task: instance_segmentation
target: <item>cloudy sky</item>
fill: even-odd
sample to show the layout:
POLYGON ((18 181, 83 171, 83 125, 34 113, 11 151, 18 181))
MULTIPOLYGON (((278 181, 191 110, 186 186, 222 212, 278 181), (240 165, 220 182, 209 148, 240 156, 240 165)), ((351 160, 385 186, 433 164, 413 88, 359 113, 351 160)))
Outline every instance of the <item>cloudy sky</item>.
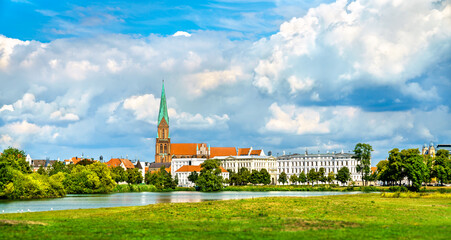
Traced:
POLYGON ((386 156, 391 148, 419 148, 426 142, 451 144, 451 1, 424 0, 288 1, 239 1, 235 0, 213 1, 124 1, 62 1, 2 0, 0 4, 0 149, 10 146, 22 148, 34 158, 68 158, 74 156, 103 157, 126 157, 153 162, 161 83, 164 78, 168 101, 172 142, 205 142, 215 146, 229 146, 262 148, 275 154, 302 152, 352 151, 356 143, 363 142, 373 145, 373 165, 386 156))

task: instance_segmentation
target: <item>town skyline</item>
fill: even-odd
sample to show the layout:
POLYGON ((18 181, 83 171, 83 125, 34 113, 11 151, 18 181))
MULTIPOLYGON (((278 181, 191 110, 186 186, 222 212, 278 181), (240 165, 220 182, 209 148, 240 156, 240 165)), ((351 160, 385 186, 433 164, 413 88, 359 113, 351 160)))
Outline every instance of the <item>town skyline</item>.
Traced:
POLYGON ((155 8, 155 4, 144 3, 107 5, 101 2, 41 5, 32 1, 3 2, 0 23, 0 148, 18 147, 37 159, 66 159, 83 154, 87 157, 126 157, 151 162, 155 155, 155 142, 161 83, 164 78, 171 126, 171 139, 180 143, 207 143, 213 146, 234 147, 254 147, 274 154, 314 152, 351 151, 358 142, 370 143, 374 148, 372 165, 386 158, 390 149, 422 148, 423 143, 450 144, 451 128, 449 124, 451 101, 451 47, 450 6, 448 1, 435 4, 428 1, 412 1, 399 3, 312 1, 308 3, 266 2, 243 3, 224 1, 207 4, 195 2, 175 10, 172 3, 160 3, 152 16, 136 10, 155 8), (171 17, 164 16, 163 11, 173 11, 171 17), (23 16, 22 24, 16 19, 23 16))

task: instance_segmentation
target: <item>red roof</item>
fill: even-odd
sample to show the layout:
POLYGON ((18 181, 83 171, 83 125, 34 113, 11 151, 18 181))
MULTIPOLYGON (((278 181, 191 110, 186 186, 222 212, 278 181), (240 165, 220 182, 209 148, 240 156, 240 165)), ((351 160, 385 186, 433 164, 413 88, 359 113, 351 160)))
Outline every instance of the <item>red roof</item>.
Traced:
POLYGON ((134 168, 134 166, 130 160, 126 159, 112 158, 105 164, 109 167, 116 167, 121 165, 122 162, 127 169, 134 168))
MULTIPOLYGON (((177 172, 193 172, 195 171, 199 173, 201 171, 201 167, 200 165, 196 166, 192 165, 185 165, 183 166, 176 171, 177 172)), ((224 168, 220 166, 221 172, 226 172, 228 171, 224 169, 224 168)))
POLYGON ((251 155, 261 155, 262 150, 252 150, 250 154, 251 155))
POLYGON ((238 156, 248 155, 250 150, 250 148, 239 148, 238 151, 238 156))
POLYGON ((200 145, 196 143, 171 143, 171 154, 174 155, 197 155, 196 149, 196 145, 200 145))
POLYGON ((210 150, 210 158, 213 158, 217 156, 236 156, 236 148, 234 147, 211 147, 210 150))

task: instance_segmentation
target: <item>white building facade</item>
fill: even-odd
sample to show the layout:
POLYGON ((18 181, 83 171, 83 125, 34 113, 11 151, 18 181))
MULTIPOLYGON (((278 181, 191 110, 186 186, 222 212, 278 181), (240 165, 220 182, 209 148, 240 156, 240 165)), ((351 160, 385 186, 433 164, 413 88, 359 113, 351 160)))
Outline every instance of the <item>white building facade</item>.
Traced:
POLYGON ((357 183, 361 182, 361 174, 357 172, 356 168, 357 166, 357 160, 352 158, 354 154, 346 153, 328 153, 308 154, 307 152, 304 154, 300 154, 284 155, 277 158, 277 179, 282 172, 286 173, 289 180, 291 175, 296 174, 298 177, 301 172, 307 174, 311 169, 315 169, 315 171, 319 171, 320 168, 324 168, 326 177, 332 171, 335 175, 342 167, 346 167, 350 170, 351 180, 357 183))
POLYGON ((263 168, 267 170, 271 177, 271 184, 277 184, 277 161, 275 157, 271 156, 259 156, 245 155, 243 156, 238 156, 218 157, 214 158, 221 161, 221 166, 226 169, 236 172, 240 169, 244 167, 248 169, 251 173, 253 169, 259 171, 263 168))

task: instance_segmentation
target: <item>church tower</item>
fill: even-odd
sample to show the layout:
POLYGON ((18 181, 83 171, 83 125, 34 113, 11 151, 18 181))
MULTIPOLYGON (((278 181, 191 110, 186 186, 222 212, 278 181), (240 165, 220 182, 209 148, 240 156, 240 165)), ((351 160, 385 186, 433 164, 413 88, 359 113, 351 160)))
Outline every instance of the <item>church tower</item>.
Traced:
POLYGON ((157 134, 155 152, 155 162, 158 163, 167 162, 171 162, 172 157, 171 156, 171 145, 169 133, 169 119, 168 115, 166 99, 164 86, 164 82, 163 80, 159 112, 157 126, 157 134))

